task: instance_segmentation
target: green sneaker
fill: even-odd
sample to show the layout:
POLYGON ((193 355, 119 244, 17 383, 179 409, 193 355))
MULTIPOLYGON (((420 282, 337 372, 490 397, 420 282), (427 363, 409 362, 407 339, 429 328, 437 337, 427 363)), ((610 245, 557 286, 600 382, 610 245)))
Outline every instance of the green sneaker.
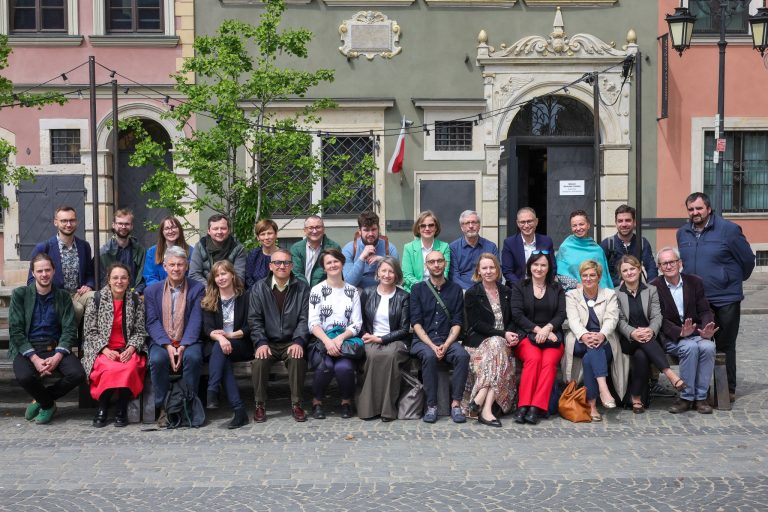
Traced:
POLYGON ((46 424, 50 423, 56 411, 56 405, 54 404, 52 408, 46 409, 41 409, 35 419, 35 424, 46 424))
POLYGON ((35 419, 41 410, 41 406, 34 400, 26 409, 24 418, 28 421, 31 421, 35 419))

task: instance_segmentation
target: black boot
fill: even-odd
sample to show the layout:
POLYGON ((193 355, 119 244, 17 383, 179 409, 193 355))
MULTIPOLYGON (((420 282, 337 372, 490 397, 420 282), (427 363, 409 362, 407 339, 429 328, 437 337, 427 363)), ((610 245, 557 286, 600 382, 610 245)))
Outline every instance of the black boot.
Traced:
POLYGON ((127 410, 131 395, 129 389, 125 388, 121 388, 119 391, 117 402, 115 418, 115 427, 124 427, 128 425, 127 410))
POLYGON ((110 400, 112 396, 112 389, 108 389, 103 392, 99 398, 98 405, 98 409, 91 425, 96 428, 101 428, 106 426, 108 417, 108 408, 110 400))
POLYGON ((234 415, 227 428, 230 429, 235 429, 239 428, 248 424, 249 422, 248 416, 244 408, 239 408, 234 410, 234 415))
POLYGON ((528 411, 524 418, 525 422, 530 424, 535 425, 539 423, 540 419, 539 409, 535 406, 531 406, 528 411))
POLYGON ((529 407, 525 406, 521 407, 519 407, 516 411, 513 416, 513 420, 518 424, 522 424, 526 423, 525 418, 528 412, 529 407))

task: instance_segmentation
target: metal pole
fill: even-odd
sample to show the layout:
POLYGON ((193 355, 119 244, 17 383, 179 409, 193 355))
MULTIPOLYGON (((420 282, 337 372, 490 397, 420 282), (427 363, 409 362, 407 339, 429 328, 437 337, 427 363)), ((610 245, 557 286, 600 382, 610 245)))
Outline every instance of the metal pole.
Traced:
POLYGON ((635 206, 636 212, 636 244, 635 249, 638 260, 642 262, 642 166, 642 113, 641 80, 642 59, 640 50, 635 55, 635 125, 635 154, 636 178, 635 182, 636 192, 635 206))
POLYGON ((118 158, 118 137, 119 133, 118 118, 118 85, 117 80, 111 80, 112 94, 112 123, 113 127, 112 148, 112 154, 113 194, 113 204, 115 209, 119 208, 120 202, 119 203, 118 178, 119 171, 118 166, 119 159, 118 158))
POLYGON ((599 92, 598 73, 593 73, 593 130, 594 134, 593 151, 593 157, 596 207, 595 216, 595 240, 599 243, 601 240, 602 208, 600 178, 600 140, 599 105, 599 92))
MULTIPOLYGON (((719 119, 718 128, 718 137, 725 139, 724 120, 725 71, 725 59, 727 42, 725 37, 726 33, 726 23, 725 19, 728 2, 727 0, 720 0, 720 18, 719 22, 720 38, 718 42, 719 54, 718 100, 718 115, 719 119)), ((724 152, 721 152, 718 156, 715 173, 715 183, 713 203, 715 213, 721 216, 723 203, 723 188, 724 152)))
POLYGON ((97 144, 96 97, 95 62, 95 56, 89 56, 89 85, 90 107, 90 117, 89 122, 92 168, 91 176, 92 180, 91 186, 93 210, 94 270, 95 281, 97 289, 100 289, 100 235, 99 208, 98 179, 98 155, 97 144))

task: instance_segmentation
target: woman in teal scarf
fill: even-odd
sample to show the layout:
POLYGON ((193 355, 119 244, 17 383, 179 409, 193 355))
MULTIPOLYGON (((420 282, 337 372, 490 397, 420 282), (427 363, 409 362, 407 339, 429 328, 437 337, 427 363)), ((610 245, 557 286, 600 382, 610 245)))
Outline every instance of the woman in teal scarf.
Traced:
POLYGON ((588 215, 584 210, 575 210, 570 215, 570 223, 572 234, 566 238, 558 249, 556 258, 558 274, 568 276, 580 282, 579 266, 583 261, 592 260, 600 263, 605 271, 602 275, 599 288, 614 288, 608 270, 608 263, 604 252, 600 245, 589 236, 591 225, 588 215))

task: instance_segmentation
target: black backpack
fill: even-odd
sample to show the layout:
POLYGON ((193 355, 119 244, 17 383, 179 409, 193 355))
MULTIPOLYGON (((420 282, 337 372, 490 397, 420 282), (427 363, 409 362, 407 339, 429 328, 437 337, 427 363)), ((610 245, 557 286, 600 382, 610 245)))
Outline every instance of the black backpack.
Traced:
POLYGON ((164 406, 167 422, 167 428, 172 429, 182 427, 198 428, 205 422, 205 413, 201 401, 195 392, 191 390, 183 379, 178 379, 171 382, 167 393, 164 400, 164 406))

